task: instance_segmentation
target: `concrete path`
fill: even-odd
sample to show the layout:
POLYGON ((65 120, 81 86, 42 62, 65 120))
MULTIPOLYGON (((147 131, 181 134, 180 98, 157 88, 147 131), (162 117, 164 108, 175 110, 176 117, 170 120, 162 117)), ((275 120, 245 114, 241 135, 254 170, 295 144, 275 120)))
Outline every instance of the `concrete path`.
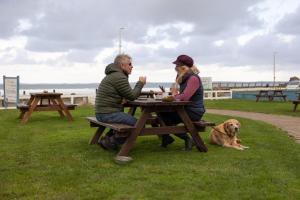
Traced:
POLYGON ((246 112, 242 111, 224 110, 211 109, 207 109, 207 113, 222 115, 234 116, 251 119, 256 120, 258 120, 266 122, 278 127, 282 130, 287 132, 290 136, 294 138, 296 142, 300 144, 300 117, 295 117, 280 115, 266 114, 262 113, 246 112))

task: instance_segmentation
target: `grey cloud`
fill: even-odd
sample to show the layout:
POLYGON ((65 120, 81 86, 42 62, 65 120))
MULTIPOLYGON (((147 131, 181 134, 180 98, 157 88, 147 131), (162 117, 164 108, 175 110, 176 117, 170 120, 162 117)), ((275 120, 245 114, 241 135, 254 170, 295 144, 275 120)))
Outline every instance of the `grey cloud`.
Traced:
POLYGON ((289 14, 285 17, 277 24, 276 29, 277 32, 285 34, 298 35, 300 34, 300 6, 298 6, 297 10, 293 13, 289 14))
POLYGON ((0 22, 1 26, 0 33, 0 38, 6 38, 10 37, 15 34, 16 34, 16 29, 18 26, 18 21, 21 19, 28 19, 33 18, 39 5, 38 1, 26 0, 19 1, 17 0, 1 0, 0 3, 0 22))
POLYGON ((76 50, 72 50, 68 53, 66 58, 69 60, 72 60, 73 62, 82 63, 92 63, 99 52, 95 50, 85 51, 87 50, 82 50, 74 49, 76 50))
MULTIPOLYGON (((262 28, 263 23, 257 19, 254 13, 248 12, 248 7, 256 4, 259 0, 232 0, 228 1, 210 0, 197 1, 193 0, 180 1, 166 0, 139 1, 135 0, 120 1, 99 1, 93 0, 79 1, 52 1, 48 0, 36 1, 21 1, 0 1, 0 10, 9 9, 5 12, 1 12, 1 25, 4 20, 5 30, 0 31, 0 37, 11 36, 19 18, 29 18, 33 24, 32 29, 23 32, 28 38, 26 49, 33 51, 69 52, 66 59, 75 62, 93 62, 94 57, 104 48, 113 46, 113 41, 118 39, 119 27, 125 27, 123 34, 125 40, 140 44, 151 44, 166 39, 165 34, 169 35, 169 39, 179 43, 178 48, 160 48, 155 50, 143 47, 137 52, 127 48, 125 52, 132 55, 136 64, 140 66, 150 62, 164 63, 167 69, 175 57, 181 54, 189 54, 200 64, 220 63, 227 66, 254 65, 268 64, 273 51, 278 51, 284 58, 281 62, 294 64, 298 62, 297 56, 293 57, 297 50, 298 38, 294 44, 288 45, 279 41, 276 37, 271 34, 263 37, 257 37, 245 46, 239 46, 236 40, 237 36, 262 28), (179 30, 172 28, 162 31, 155 37, 145 40, 145 36, 149 26, 156 26, 178 22, 183 22, 195 24, 194 31, 183 35, 179 35, 179 30), (213 42, 224 38, 225 42, 222 47, 216 47, 213 42), (185 37, 189 37, 191 42, 185 43, 181 40, 185 37), (40 13, 44 13, 44 17, 40 19, 36 17, 40 13), (15 13, 10 18, 13 9, 15 13)), ((300 12, 286 17, 277 30, 297 33, 298 30, 285 28, 293 25, 299 27, 300 23, 296 23, 300 12)), ((110 62, 113 58, 112 56, 104 61, 110 62)))
POLYGON ((300 50, 300 37, 296 38, 293 42, 289 43, 284 42, 274 35, 266 35, 254 38, 250 43, 239 50, 240 54, 244 56, 244 60, 250 65, 264 65, 268 66, 273 64, 273 53, 277 51, 276 55, 277 61, 284 69, 299 69, 300 57, 297 55, 300 50))
MULTIPOLYGON (((223 34, 234 34, 231 29, 235 29, 235 33, 239 33, 242 29, 236 30, 239 27, 251 27, 255 18, 247 13, 247 8, 257 2, 252 0, 238 1, 240 0, 220 1, 214 0, 196 1, 192 0, 180 1, 167 0, 139 1, 135 0, 121 1, 98 1, 94 0, 80 1, 42 1, 28 1, 29 5, 20 1, 13 6, 24 11, 15 17, 15 19, 24 17, 30 18, 34 25, 32 29, 25 32, 29 39, 27 48, 31 50, 40 51, 55 51, 55 47, 59 51, 73 49, 91 49, 111 46, 113 39, 117 39, 118 27, 126 27, 125 34, 127 40, 138 42, 143 42, 143 38, 149 25, 153 26, 180 21, 196 24, 196 29, 194 34, 200 35, 223 34), (44 13, 45 17, 37 21, 35 16, 39 13, 44 13), (29 16, 28 13, 34 13, 29 16), (235 10, 232 10, 233 5, 235 10)), ((5 14, 7 23, 11 22, 7 16, 9 13, 5 14)))

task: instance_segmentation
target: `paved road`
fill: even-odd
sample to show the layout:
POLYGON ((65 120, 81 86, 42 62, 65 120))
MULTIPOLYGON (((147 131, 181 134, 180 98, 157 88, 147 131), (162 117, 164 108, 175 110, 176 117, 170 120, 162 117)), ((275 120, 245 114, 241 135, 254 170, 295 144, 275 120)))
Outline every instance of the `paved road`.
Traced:
POLYGON ((207 109, 207 113, 222 115, 235 116, 246 118, 250 119, 263 121, 274 125, 287 132, 290 136, 294 138, 296 142, 300 144, 300 117, 295 117, 280 115, 266 114, 262 113, 248 112, 239 111, 227 110, 207 109))

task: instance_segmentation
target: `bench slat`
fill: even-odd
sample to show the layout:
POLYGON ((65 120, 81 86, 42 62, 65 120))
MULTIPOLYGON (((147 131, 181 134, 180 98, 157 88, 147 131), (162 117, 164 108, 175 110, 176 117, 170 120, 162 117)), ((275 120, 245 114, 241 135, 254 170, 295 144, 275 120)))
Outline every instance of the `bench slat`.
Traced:
MULTIPOLYGON (((29 106, 26 104, 18 104, 17 107, 17 109, 24 111, 25 111, 29 110, 29 106)), ((50 108, 52 107, 47 108, 49 107, 46 105, 37 105, 37 110, 44 110, 42 111, 52 110, 54 110, 50 108)), ((77 105, 75 104, 65 104, 65 106, 66 106, 68 110, 73 110, 75 109, 77 105)), ((54 108, 58 106, 56 105, 51 106, 54 108)))
POLYGON ((90 126, 93 127, 97 127, 102 126, 107 127, 120 132, 124 132, 129 131, 133 129, 134 129, 134 127, 126 124, 114 123, 107 123, 101 122, 96 119, 96 117, 87 117, 86 119, 90 122, 90 126))

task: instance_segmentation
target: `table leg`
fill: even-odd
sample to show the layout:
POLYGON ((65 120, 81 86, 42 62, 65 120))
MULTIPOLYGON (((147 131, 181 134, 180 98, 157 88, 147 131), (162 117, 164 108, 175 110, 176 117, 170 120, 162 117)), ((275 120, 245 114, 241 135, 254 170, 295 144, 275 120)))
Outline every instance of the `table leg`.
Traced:
MULTIPOLYGON (((54 105, 60 107, 59 104, 54 100, 56 99, 51 99, 51 101, 53 104, 54 105)), ((62 118, 65 117, 64 112, 63 114, 62 110, 57 110, 62 118)), ((49 100, 50 102, 50 99, 49 100)), ((49 104, 50 106, 50 103, 49 104)))
POLYGON ((104 128, 106 127, 102 126, 98 128, 94 135, 89 142, 90 145, 95 144, 97 144, 99 140, 99 139, 104 131, 106 129, 104 128))
POLYGON ((208 150, 203 141, 199 135, 197 130, 190 119, 183 107, 181 107, 177 109, 177 111, 183 122, 187 128, 187 129, 190 133, 195 143, 198 150, 202 152, 207 152, 208 150))
POLYGON ((23 118, 25 113, 27 112, 25 111, 19 111, 21 112, 18 118, 21 119, 23 118))
MULTIPOLYGON (((19 119, 22 119, 24 116, 26 112, 27 111, 21 110, 20 111, 19 119)), ((32 95, 27 103, 27 105, 30 105, 32 103, 34 98, 33 99, 32 95)))
POLYGON ((299 103, 295 103, 295 105, 293 111, 295 112, 297 108, 298 104, 299 103))
POLYGON ((131 133, 124 144, 122 145, 121 149, 118 154, 118 156, 128 156, 130 150, 133 146, 136 139, 139 134, 144 127, 146 123, 146 122, 149 117, 151 113, 146 107, 142 112, 141 116, 137 122, 135 126, 136 127, 131 133))
POLYGON ((134 115, 136 111, 137 107, 130 107, 128 113, 129 114, 133 116, 134 116, 134 115))
MULTIPOLYGON (((167 125, 165 123, 161 118, 157 112, 158 125, 159 123, 160 127, 164 127, 167 125)), ((158 137, 161 141, 162 143, 162 135, 158 135, 158 137)))
POLYGON ((32 113, 35 109, 37 106, 37 105, 40 100, 40 98, 38 97, 36 97, 31 104, 28 111, 25 113, 21 121, 22 123, 26 123, 29 119, 32 113))
POLYGON ((34 97, 32 95, 27 103, 27 105, 31 105, 32 101, 33 103, 34 97))
POLYGON ((69 111, 65 105, 63 101, 59 96, 58 98, 55 99, 57 100, 59 104, 62 109, 62 112, 63 110, 66 116, 69 121, 73 121, 73 118, 69 111))

